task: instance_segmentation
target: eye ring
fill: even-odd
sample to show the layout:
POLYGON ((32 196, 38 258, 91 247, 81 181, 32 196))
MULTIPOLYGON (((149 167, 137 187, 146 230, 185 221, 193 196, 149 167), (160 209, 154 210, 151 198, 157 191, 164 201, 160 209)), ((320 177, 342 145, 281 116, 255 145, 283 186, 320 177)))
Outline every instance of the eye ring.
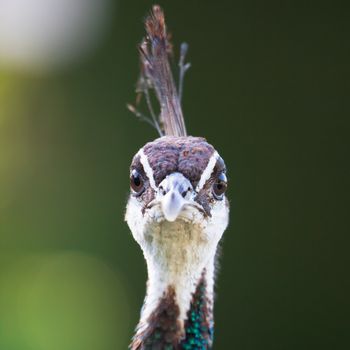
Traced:
POLYGON ((136 196, 138 196, 142 194, 145 188, 144 183, 144 181, 140 173, 135 169, 133 169, 131 173, 130 180, 130 186, 133 192, 136 196))
POLYGON ((212 186, 212 190, 214 198, 218 200, 222 200, 227 189, 227 178, 225 174, 226 173, 221 173, 216 179, 212 186))

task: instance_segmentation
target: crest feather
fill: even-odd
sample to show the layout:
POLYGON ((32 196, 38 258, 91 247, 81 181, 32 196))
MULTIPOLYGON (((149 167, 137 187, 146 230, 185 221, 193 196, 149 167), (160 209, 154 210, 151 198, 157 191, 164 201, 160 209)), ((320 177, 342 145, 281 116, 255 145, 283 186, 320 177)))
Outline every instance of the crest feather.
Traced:
MULTIPOLYGON (((181 105, 181 97, 176 88, 169 62, 169 54, 171 54, 171 45, 166 30, 164 13, 160 6, 154 5, 150 14, 145 21, 145 28, 148 35, 143 40, 139 47, 141 66, 141 74, 138 86, 138 92, 144 94, 149 109, 152 117, 150 121, 157 129, 161 136, 165 135, 174 136, 187 136, 186 128, 181 105), (160 114, 159 118, 156 116, 151 103, 149 92, 150 89, 154 90, 157 99, 160 105, 160 114)), ((180 83, 181 85, 184 72, 189 68, 189 64, 183 65, 184 54, 187 49, 187 45, 183 43, 179 66, 180 66, 180 83)), ((132 112, 136 109, 128 107, 132 112)), ((182 85, 179 90, 182 92, 182 85)))

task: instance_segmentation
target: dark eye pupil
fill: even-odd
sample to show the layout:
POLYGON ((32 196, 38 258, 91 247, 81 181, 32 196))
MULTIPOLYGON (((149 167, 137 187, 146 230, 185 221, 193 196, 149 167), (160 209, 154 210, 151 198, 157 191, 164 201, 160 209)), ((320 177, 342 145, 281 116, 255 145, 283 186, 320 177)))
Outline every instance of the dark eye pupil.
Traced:
POLYGON ((141 194, 143 191, 144 187, 144 183, 141 175, 134 169, 132 172, 130 180, 130 185, 133 191, 137 194, 141 194))
POLYGON ((223 198, 223 194, 224 194, 227 188, 227 179, 225 174, 223 173, 221 174, 220 174, 213 185, 213 193, 215 198, 219 200, 223 198))
POLYGON ((215 190, 216 194, 220 195, 221 194, 223 193, 225 189, 225 185, 223 183, 219 182, 218 181, 215 185, 215 190))
POLYGON ((139 187, 141 184, 141 180, 139 176, 134 177, 134 175, 132 179, 132 180, 135 186, 139 187))

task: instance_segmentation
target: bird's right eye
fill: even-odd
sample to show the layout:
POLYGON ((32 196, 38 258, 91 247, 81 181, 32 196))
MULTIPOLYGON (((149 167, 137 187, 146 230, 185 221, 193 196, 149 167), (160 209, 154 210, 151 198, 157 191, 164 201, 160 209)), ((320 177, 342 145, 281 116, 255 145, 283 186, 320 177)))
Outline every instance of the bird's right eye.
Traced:
POLYGON ((133 169, 131 175, 130 180, 130 184, 131 188, 136 195, 141 195, 144 189, 144 181, 142 177, 136 169, 133 169))

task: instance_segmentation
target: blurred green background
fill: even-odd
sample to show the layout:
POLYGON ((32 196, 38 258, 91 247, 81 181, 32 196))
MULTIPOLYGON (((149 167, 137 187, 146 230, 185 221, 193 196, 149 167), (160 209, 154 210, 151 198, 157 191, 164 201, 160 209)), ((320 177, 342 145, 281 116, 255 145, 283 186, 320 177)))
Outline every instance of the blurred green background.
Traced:
MULTIPOLYGON (((349 72, 350 34, 348 5, 328 2, 226 1, 158 1, 165 9, 169 29, 173 34, 175 51, 184 40, 190 44, 188 60, 193 64, 185 80, 184 111, 190 134, 206 137, 221 153, 229 169, 231 210, 231 222, 223 241, 223 252, 217 285, 215 349, 255 350, 260 349, 350 349, 349 284, 349 242, 348 238, 349 192, 344 182, 349 178, 349 72)), ((132 157, 144 143, 157 137, 156 132, 129 113, 124 105, 135 100, 134 89, 138 74, 137 45, 144 33, 142 21, 153 1, 104 1, 105 8, 97 15, 92 0, 87 3, 95 11, 76 11, 84 14, 80 28, 60 23, 59 16, 67 17, 70 2, 51 0, 43 21, 34 16, 42 7, 32 6, 27 22, 16 15, 26 16, 26 7, 11 8, 7 0, 0 3, 0 168, 0 350, 107 350, 126 349, 138 319, 145 291, 146 271, 141 251, 133 239, 123 219, 129 184, 129 165, 132 157), (61 26, 68 30, 59 36, 46 36, 61 26), (13 29, 11 15, 21 24, 13 29), (56 4, 65 4, 65 11, 58 12, 56 4), (37 23, 39 29, 32 33, 29 27, 37 23), (38 46, 32 45, 36 36, 40 37, 38 46)), ((73 16, 70 23, 81 23, 73 16)))

